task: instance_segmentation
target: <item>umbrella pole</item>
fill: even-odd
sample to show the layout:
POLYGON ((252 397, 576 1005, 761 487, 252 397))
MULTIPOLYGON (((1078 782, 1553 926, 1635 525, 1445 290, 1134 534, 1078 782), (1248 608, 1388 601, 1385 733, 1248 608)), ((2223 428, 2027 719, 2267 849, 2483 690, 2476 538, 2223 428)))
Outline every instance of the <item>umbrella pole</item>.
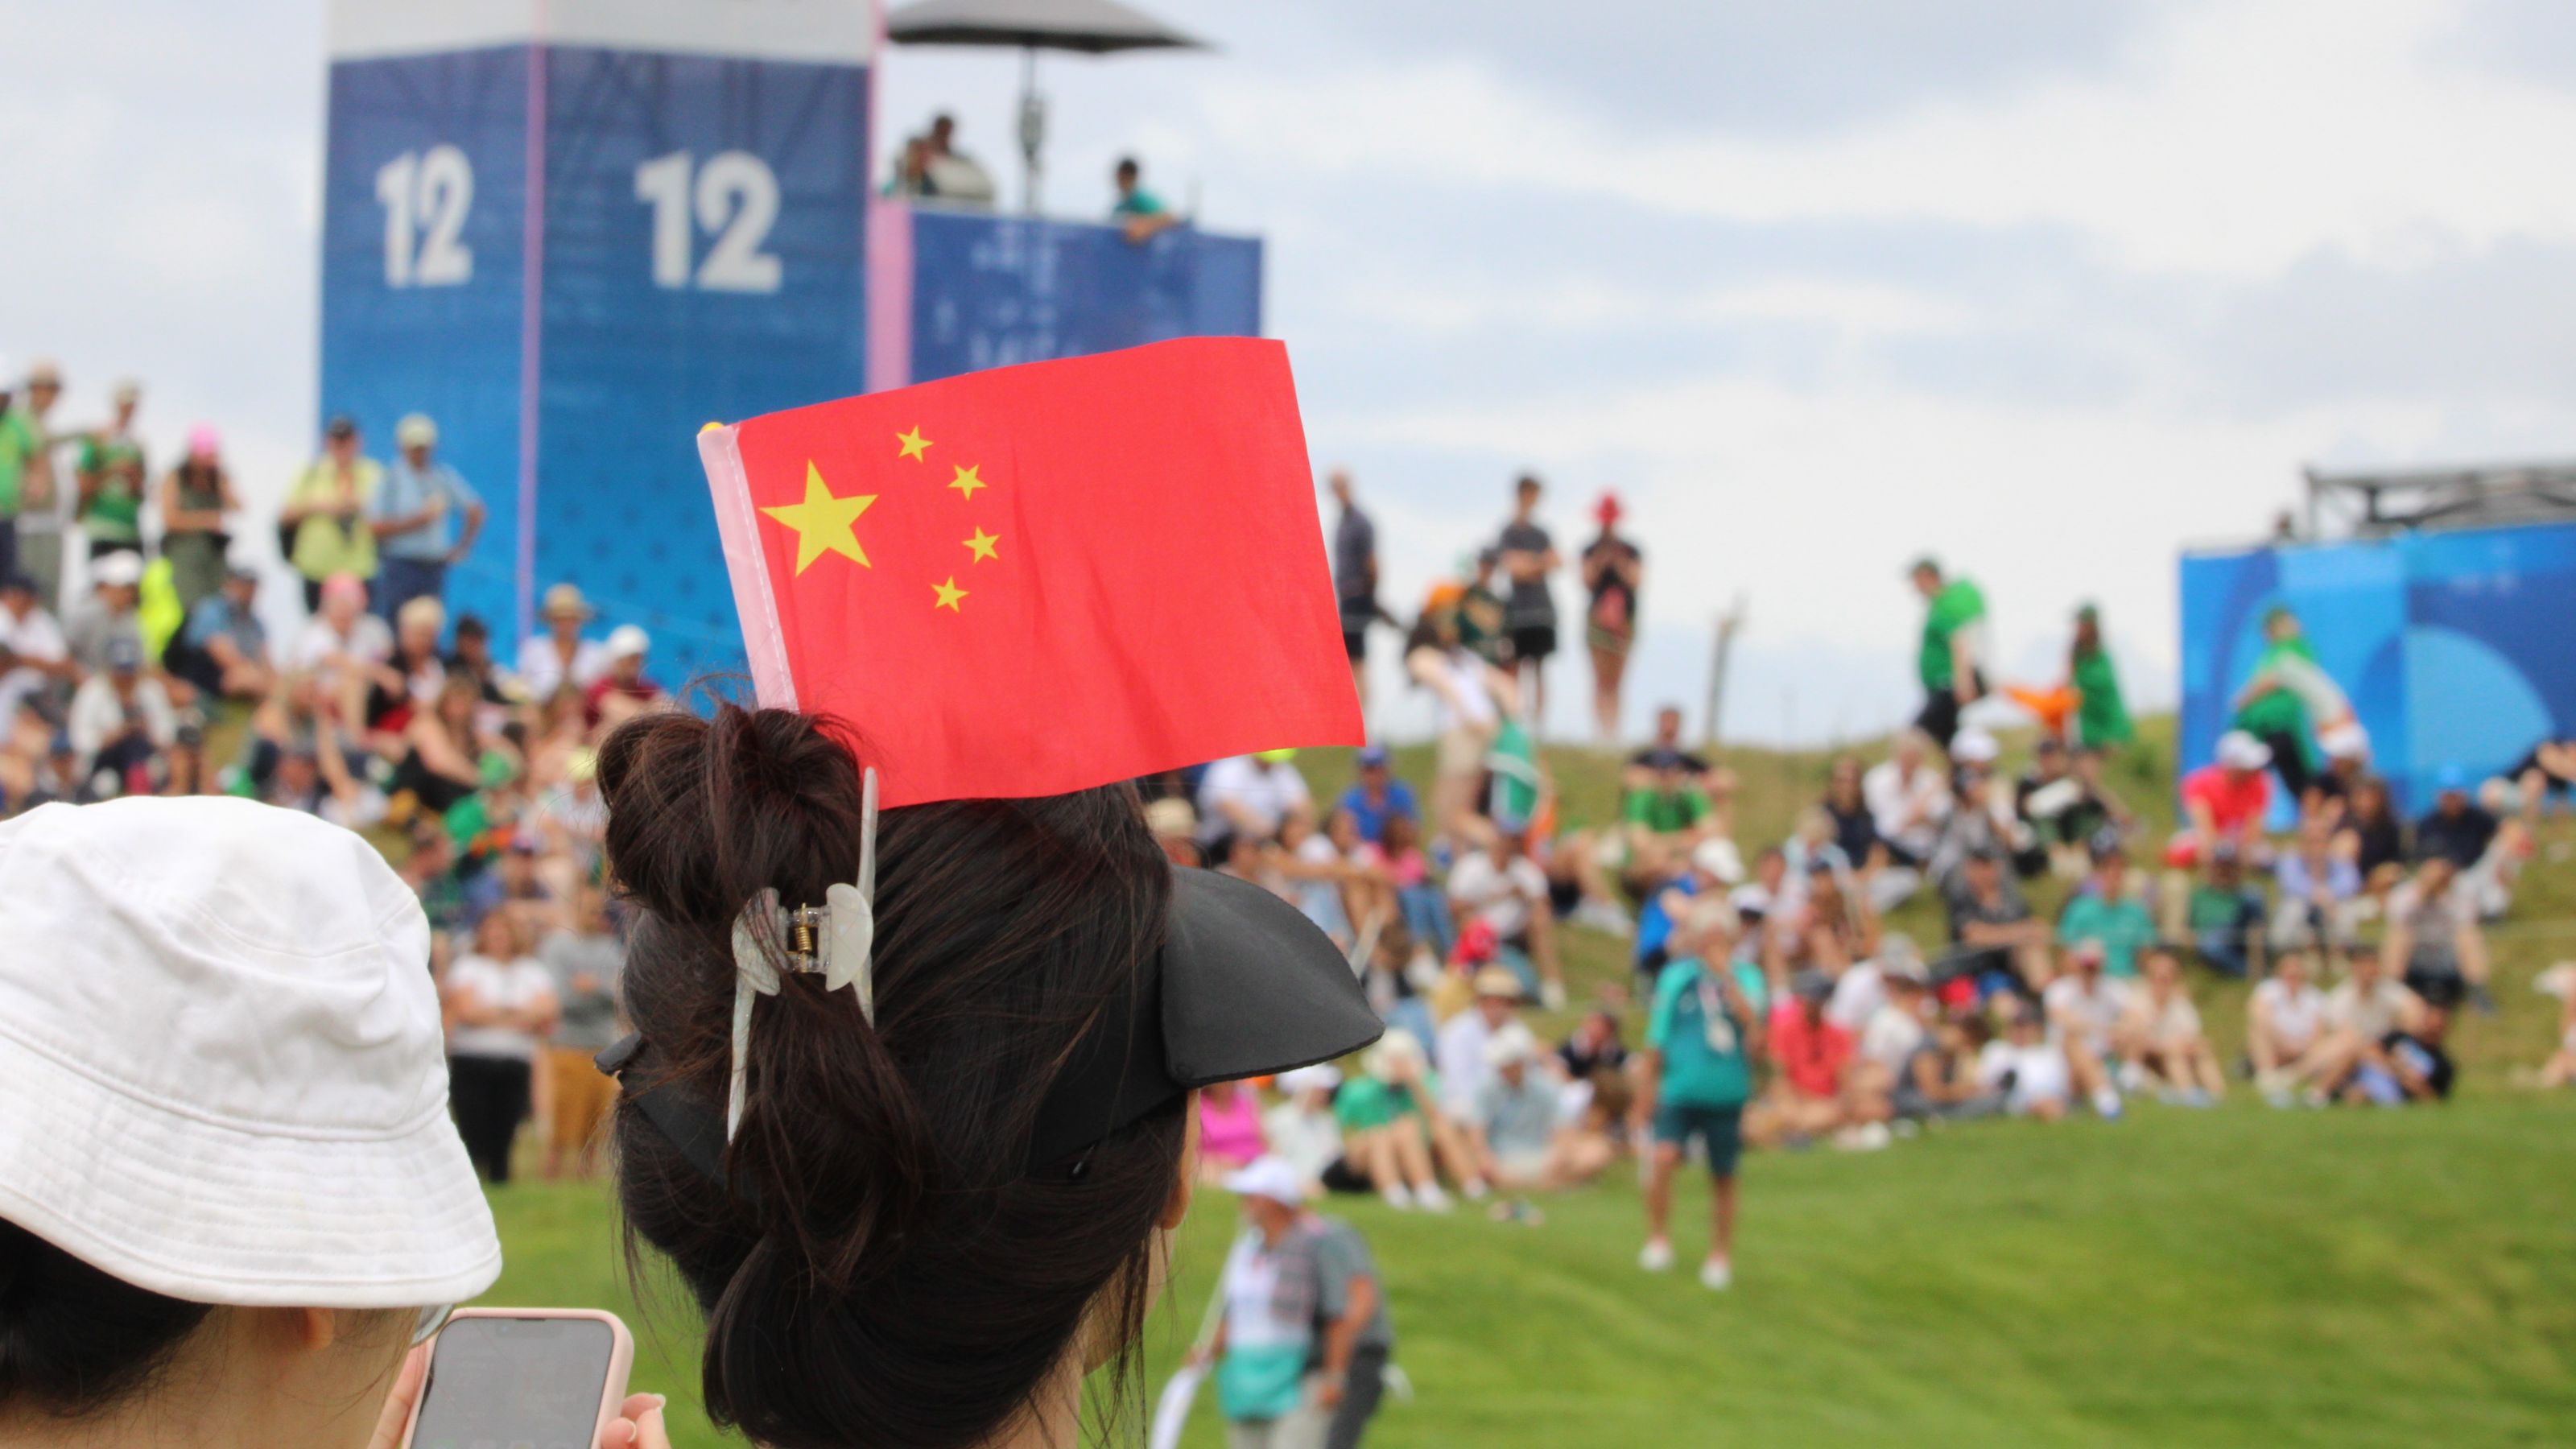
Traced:
POLYGON ((1044 108, 1035 86, 1037 55, 1036 46, 1023 47, 1024 56, 1019 122, 1019 134, 1024 162, 1023 211, 1034 216, 1039 210, 1038 195, 1045 124, 1044 108))

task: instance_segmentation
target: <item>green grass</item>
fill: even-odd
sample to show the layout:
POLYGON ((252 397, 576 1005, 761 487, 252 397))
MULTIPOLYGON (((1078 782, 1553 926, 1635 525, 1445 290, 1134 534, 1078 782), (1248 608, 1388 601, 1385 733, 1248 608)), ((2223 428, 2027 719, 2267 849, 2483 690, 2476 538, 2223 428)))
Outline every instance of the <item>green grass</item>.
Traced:
MULTIPOLYGON (((1710 1295, 1686 1271, 1655 1278, 1633 1267, 1641 1220, 1630 1175, 1545 1204, 1547 1222, 1534 1229, 1336 1203, 1375 1243, 1417 1401, 1387 1408, 1369 1442, 1380 1446, 1931 1442, 2002 1445, 2563 1443, 2576 1409, 2576 1093, 2542 1097, 2509 1086, 2506 1071, 2545 1055, 2553 1022, 2528 980, 2555 956, 2576 955, 2576 893, 2562 859, 2576 833, 2558 821, 2497 945, 2500 1016, 2461 1021, 2462 1097, 2444 1109, 2275 1113, 2244 1096, 2211 1113, 2138 1106, 2122 1123, 1968 1123, 1870 1155, 1768 1153, 1748 1159, 1736 1290, 1710 1295)), ((635 1384, 671 1395, 677 1443, 724 1443, 696 1411, 694 1315, 666 1293, 644 1314, 624 1281, 606 1188, 527 1184, 494 1194, 510 1264, 491 1302, 604 1305, 627 1315, 641 1342, 635 1384)), ((1154 1385, 1178 1362, 1232 1230, 1224 1199, 1210 1196, 1181 1234, 1172 1293, 1147 1340, 1154 1385)), ((1742 839, 1775 840, 1821 782, 1825 756, 1728 751, 1744 783, 1742 839)), ((1602 756, 1552 752, 1569 819, 1606 817, 1613 771, 1602 756)), ((1620 943, 1575 931, 1567 960, 1578 991, 1625 975, 1620 943)), ((2170 781, 2154 765, 2169 726, 2119 781, 2136 809, 2169 816, 2170 781)), ((2194 984, 2214 1032, 2241 1034, 2243 987, 2194 984)), ((1705 1197, 1692 1183, 1676 1212, 1685 1263, 1702 1239, 1705 1197)), ((1347 777, 1347 757, 1317 751, 1302 762, 1320 795, 1347 777)), ((1939 921, 1918 904, 1895 922, 1930 942, 1939 921)), ((1217 1418, 1203 1402, 1188 1443, 1220 1444, 1217 1418)))

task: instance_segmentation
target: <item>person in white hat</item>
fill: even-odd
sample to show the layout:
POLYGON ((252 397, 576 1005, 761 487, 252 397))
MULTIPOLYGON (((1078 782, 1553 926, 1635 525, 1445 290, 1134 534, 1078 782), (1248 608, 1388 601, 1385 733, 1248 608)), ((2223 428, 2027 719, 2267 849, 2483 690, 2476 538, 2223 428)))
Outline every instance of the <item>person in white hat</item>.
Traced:
POLYGON ((376 539, 379 564, 375 603, 380 616, 391 623, 412 599, 426 597, 442 600, 446 570, 469 555, 488 515, 479 494, 448 464, 434 458, 440 432, 432 418, 413 412, 397 422, 395 437, 398 455, 368 504, 369 521, 376 539))
POLYGON ((577 584, 567 581, 551 585, 543 596, 539 613, 545 630, 524 640, 516 661, 520 680, 532 699, 543 705, 566 687, 584 692, 606 672, 608 661, 603 643, 583 636, 583 628, 597 615, 577 584))
POLYGON ((604 644, 605 670, 588 688, 585 696, 586 712, 593 723, 612 727, 666 699, 665 690, 643 673, 652 642, 645 629, 630 623, 615 627, 604 644))
POLYGON ((0 1139, 0 1444, 390 1445, 399 1435, 426 1357, 412 1353, 456 1303, 486 1291, 502 1266, 494 1225, 448 1114, 438 1003, 428 974, 429 930, 415 896, 362 838, 303 815, 239 799, 192 797, 44 806, 0 827, 0 1139))
POLYGON ((1220 1405, 1228 1422, 1228 1449, 1300 1449, 1311 1444, 1341 1449, 1357 1445, 1379 1401, 1393 1339, 1379 1276, 1365 1242, 1347 1223, 1306 1210, 1302 1177, 1288 1161, 1270 1155, 1226 1177, 1223 1186, 1238 1195, 1247 1228, 1228 1256, 1220 1289, 1225 1311, 1213 1340, 1197 1359, 1215 1363, 1220 1405))

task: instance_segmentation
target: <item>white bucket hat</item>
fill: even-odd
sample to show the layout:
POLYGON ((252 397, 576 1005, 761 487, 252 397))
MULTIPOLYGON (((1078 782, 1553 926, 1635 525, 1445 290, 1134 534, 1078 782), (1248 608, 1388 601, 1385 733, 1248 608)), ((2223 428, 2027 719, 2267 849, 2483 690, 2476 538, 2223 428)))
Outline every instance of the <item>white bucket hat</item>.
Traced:
POLYGON ((447 1112, 447 1084, 425 918, 413 894, 363 839, 312 817, 239 799, 195 797, 44 806, 0 828, 0 1216, 115 1277, 166 1296, 218 1305, 401 1308, 460 1302, 488 1289, 502 1264, 494 1223, 447 1112))

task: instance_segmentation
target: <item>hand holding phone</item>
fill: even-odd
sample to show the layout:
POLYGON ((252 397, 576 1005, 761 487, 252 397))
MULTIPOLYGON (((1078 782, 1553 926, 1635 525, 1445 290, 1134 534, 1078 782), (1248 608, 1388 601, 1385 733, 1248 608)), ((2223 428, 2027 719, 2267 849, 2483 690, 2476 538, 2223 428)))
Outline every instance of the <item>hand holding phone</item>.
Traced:
POLYGON ((488 1444, 530 1449, 596 1449, 606 1428, 623 1415, 633 1347, 628 1330, 614 1315, 593 1309, 460 1309, 433 1341, 429 1366, 406 1444, 411 1449, 480 1449, 488 1444))

